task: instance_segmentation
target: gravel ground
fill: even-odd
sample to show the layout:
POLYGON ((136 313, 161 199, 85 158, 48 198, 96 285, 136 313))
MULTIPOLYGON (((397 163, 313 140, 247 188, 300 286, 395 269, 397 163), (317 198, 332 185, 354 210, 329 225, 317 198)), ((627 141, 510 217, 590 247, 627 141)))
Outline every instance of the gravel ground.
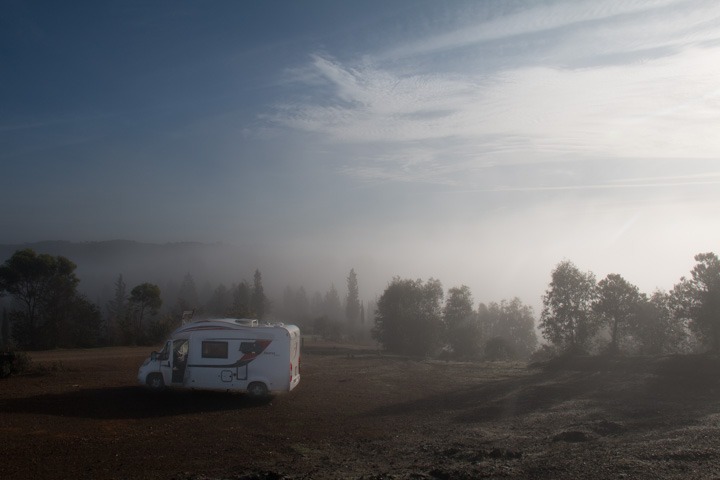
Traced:
POLYGON ((153 395, 135 384, 137 369, 151 349, 131 348, 43 352, 31 354, 38 371, 34 374, 0 380, 0 479, 92 478, 97 479, 442 479, 506 478, 589 479, 720 478, 720 359, 709 356, 675 357, 584 358, 539 365, 516 363, 461 363, 396 357, 358 348, 305 344, 301 385, 293 391, 256 402, 241 393, 174 391, 153 395))

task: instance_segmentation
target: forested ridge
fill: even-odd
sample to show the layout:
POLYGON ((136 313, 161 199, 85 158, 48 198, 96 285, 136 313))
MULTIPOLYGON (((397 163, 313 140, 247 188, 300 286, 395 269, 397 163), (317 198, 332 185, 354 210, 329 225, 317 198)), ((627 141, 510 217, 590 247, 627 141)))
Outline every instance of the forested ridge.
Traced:
POLYGON ((526 359, 570 352, 589 354, 640 354, 693 353, 720 350, 720 262, 714 252, 695 255, 696 266, 669 291, 642 292, 617 272, 598 280, 592 272, 580 270, 572 261, 564 260, 553 269, 542 301, 543 309, 537 314, 518 297, 475 305, 471 290, 466 284, 445 289, 439 279, 391 278, 381 296, 368 300, 362 299, 358 272, 351 268, 342 292, 333 284, 324 292, 307 292, 303 286, 286 286, 280 299, 267 297, 260 268, 253 270, 251 280, 196 286, 192 272, 186 272, 175 288, 165 289, 149 280, 128 285, 121 271, 116 274, 109 299, 99 304, 80 293, 81 279, 71 258, 62 255, 37 252, 32 247, 15 250, 0 267, 0 300, 2 307, 2 328, 0 338, 4 349, 24 350, 148 344, 160 343, 181 321, 182 315, 191 312, 194 318, 243 317, 299 324, 304 334, 329 340, 371 344, 390 353, 420 356, 437 356, 460 359, 526 359))

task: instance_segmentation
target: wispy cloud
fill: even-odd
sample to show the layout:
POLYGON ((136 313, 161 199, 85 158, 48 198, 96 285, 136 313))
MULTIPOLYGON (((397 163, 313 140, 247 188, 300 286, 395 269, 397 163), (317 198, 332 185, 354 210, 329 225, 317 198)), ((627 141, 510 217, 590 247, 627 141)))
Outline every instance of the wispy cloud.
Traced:
POLYGON ((366 54, 360 62, 349 62, 318 55, 313 56, 304 80, 312 79, 312 88, 322 84, 323 96, 301 102, 278 105, 272 119, 280 125, 314 134, 329 145, 354 147, 341 171, 368 181, 418 181, 445 184, 473 182, 492 165, 534 164, 563 159, 574 161, 601 158, 719 158, 720 138, 714 132, 720 120, 720 104, 718 93, 720 73, 720 44, 712 44, 719 34, 710 27, 720 20, 720 10, 708 3, 665 1, 636 1, 577 5, 573 2, 537 8, 494 20, 476 31, 467 27, 422 41, 393 48, 374 57, 366 54), (584 22, 584 29, 576 29, 563 41, 551 41, 550 54, 565 64, 585 53, 594 56, 641 51, 635 62, 591 62, 582 69, 533 63, 487 72, 478 69, 421 71, 418 66, 391 67, 383 62, 383 58, 452 51, 495 37, 543 32, 584 22), (646 57, 641 53, 662 48, 663 54, 646 57))
POLYGON ((513 14, 503 15, 488 21, 483 18, 474 23, 452 31, 439 34, 428 38, 394 47, 383 53, 380 58, 394 58, 428 54, 444 50, 451 50, 463 48, 485 42, 501 39, 549 32, 563 28, 568 28, 590 22, 598 22, 611 19, 617 21, 619 17, 643 13, 679 4, 678 0, 630 0, 619 2, 610 2, 578 1, 539 5, 513 14))
POLYGON ((516 187, 502 186, 484 190, 487 191, 526 192, 531 191, 535 192, 546 191, 577 191, 600 190, 634 189, 657 188, 669 188, 714 185, 720 185, 720 179, 715 180, 699 181, 686 181, 684 182, 676 181, 648 183, 633 183, 625 182, 618 184, 582 184, 578 185, 538 186, 516 187))

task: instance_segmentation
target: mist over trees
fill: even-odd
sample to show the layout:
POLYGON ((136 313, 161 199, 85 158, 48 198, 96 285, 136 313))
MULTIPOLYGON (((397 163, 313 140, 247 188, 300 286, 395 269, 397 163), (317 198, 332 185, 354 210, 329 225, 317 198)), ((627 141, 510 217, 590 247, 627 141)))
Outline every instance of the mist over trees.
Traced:
MULTIPOLYGON (((592 272, 583 272, 569 260, 561 261, 551 273, 551 280, 542 299, 544 306, 537 326, 546 342, 542 352, 554 354, 643 354, 688 353, 720 350, 720 262, 714 252, 695 255, 696 264, 691 273, 691 278, 682 278, 669 293, 655 291, 649 296, 619 274, 610 274, 598 282, 592 272)), ((439 281, 430 279, 426 285, 420 280, 401 279, 397 277, 388 285, 378 302, 372 335, 387 352, 410 355, 449 355, 455 358, 525 359, 537 352, 538 342, 532 310, 517 298, 487 305, 480 304, 474 313, 471 290, 466 286, 449 288, 446 303, 440 312, 443 295, 439 281)))
MULTIPOLYGON (((342 296, 333 283, 324 294, 318 290, 309 296, 307 292, 303 286, 296 287, 286 286, 283 292, 283 300, 277 311, 277 317, 300 326, 303 331, 325 340, 338 341, 364 342, 370 339, 369 328, 365 323, 365 304, 360 298, 358 280, 354 269, 350 269, 347 279, 347 294, 342 296)), ((374 308, 369 301, 369 308, 374 308)))
POLYGON ((264 318, 266 311, 270 310, 269 302, 264 292, 264 288, 262 282, 262 276, 260 271, 257 268, 254 274, 253 287, 250 296, 250 306, 257 319, 261 320, 264 318))
POLYGON ((373 336, 390 353, 424 356, 438 355, 461 360, 475 360, 484 358, 494 360, 514 360, 527 359, 535 350, 537 339, 532 309, 516 298, 509 302, 504 300, 500 303, 479 304, 476 311, 470 287, 464 285, 450 288, 445 298, 440 281, 432 279, 423 284, 422 280, 402 279, 395 277, 378 301, 375 317, 375 325, 372 331, 373 336))
POLYGON ((378 300, 375 322, 372 335, 387 351, 400 354, 424 356, 434 354, 440 346, 443 331, 442 302, 444 295, 440 281, 430 278, 425 284, 420 280, 403 279, 395 277, 378 300))
POLYGON ((674 289, 676 310, 679 317, 687 320, 694 333, 702 340, 707 347, 714 351, 720 351, 720 261, 716 255, 712 253, 698 254, 694 259, 698 262, 692 271, 690 279, 683 278, 674 289))
POLYGON ((594 274, 590 272, 581 272, 571 261, 562 261, 551 274, 552 279, 549 288, 543 297, 543 310, 541 314, 540 327, 545 338, 555 345, 565 349, 581 349, 586 348, 596 329, 597 323, 592 313, 592 308, 596 293, 596 282, 594 274))
POLYGON ((517 298, 475 305, 470 287, 463 285, 444 290, 440 281, 432 278, 426 281, 393 277, 380 297, 361 299, 362 276, 353 268, 346 274, 346 288, 341 293, 332 282, 325 291, 308 292, 303 285, 286 286, 279 301, 273 301, 266 293, 260 268, 255 269, 251 279, 229 284, 205 282, 200 290, 190 270, 164 283, 143 281, 129 285, 123 273, 116 274, 106 293, 102 308, 77 291, 80 283, 75 264, 63 255, 38 254, 32 249, 17 249, 0 267, 0 303, 3 310, 1 334, 3 346, 26 349, 67 348, 128 344, 155 344, 180 325, 183 312, 192 311, 195 319, 224 317, 253 318, 270 322, 280 321, 299 325, 304 334, 331 341, 373 344, 389 353, 419 356, 440 356, 462 360, 525 360, 538 353, 639 354, 691 353, 720 350, 720 262, 714 252, 695 255, 696 264, 688 277, 682 277, 669 292, 658 290, 648 295, 617 272, 598 280, 592 272, 582 271, 569 260, 562 261, 551 271, 539 318, 535 318, 532 308, 517 298), (539 345, 537 331, 546 342, 539 345))
POLYGON ((631 284, 618 274, 610 274, 597 284, 597 298, 593 305, 594 312, 597 316, 599 322, 607 328, 610 336, 609 352, 614 353, 619 350, 619 341, 633 334, 637 323, 635 319, 639 314, 642 297, 637 286, 631 284))
POLYGON ((359 321, 361 307, 359 297, 359 289, 357 281, 357 276, 353 268, 351 270, 347 279, 347 286, 348 292, 345 303, 345 315, 347 320, 350 325, 354 326, 359 321))
POLYGON ((127 287, 122 274, 119 274, 114 284, 114 294, 111 300, 107 302, 106 306, 107 318, 106 333, 109 338, 119 338, 121 334, 120 329, 120 324, 127 314, 128 304, 127 287))
POLYGON ((449 288, 447 299, 443 311, 443 320, 445 332, 445 339, 455 355, 462 358, 475 358, 481 353, 482 330, 478 315, 474 310, 473 298, 469 287, 464 286, 449 288))
POLYGON ((552 273, 552 280, 543 300, 544 307, 540 324, 541 333, 557 350, 582 350, 590 353, 629 354, 687 353, 720 350, 720 261, 715 253, 705 253, 694 256, 697 263, 691 273, 691 278, 682 277, 670 292, 656 291, 649 297, 618 274, 610 274, 598 283, 591 272, 582 272, 570 261, 561 262, 552 273))
POLYGON ((538 341, 535 329, 535 320, 532 307, 524 304, 517 296, 511 300, 503 300, 499 303, 491 301, 488 305, 480 304, 478 308, 479 321, 485 342, 484 356, 489 359, 496 360, 528 359, 537 348, 538 341))
POLYGON ((62 255, 37 254, 30 248, 16 251, 0 268, 0 300, 3 312, 3 321, 0 336, 3 348, 37 349, 91 347, 106 345, 147 345, 159 343, 173 330, 180 326, 183 311, 192 311, 207 317, 206 309, 214 316, 258 318, 257 307, 262 315, 270 310, 271 303, 264 293, 260 271, 256 269, 253 287, 243 281, 228 288, 220 283, 205 302, 200 299, 193 276, 187 272, 176 289, 170 281, 171 295, 164 294, 158 284, 143 282, 129 289, 123 274, 118 274, 113 284, 112 292, 103 309, 78 292, 79 279, 75 272, 76 265, 62 255), (169 295, 171 302, 163 301, 169 295))
POLYGON ((178 306, 180 311, 193 311, 200 303, 193 276, 188 272, 185 276, 180 286, 177 300, 178 306))
POLYGON ((150 330, 155 328, 157 322, 156 317, 162 304, 161 291, 157 285, 149 283, 144 283, 132 288, 129 299, 129 315, 126 316, 128 326, 127 331, 129 342, 135 344, 142 344, 146 343, 155 336, 150 333, 150 330), (146 338, 148 336, 152 338, 146 338))

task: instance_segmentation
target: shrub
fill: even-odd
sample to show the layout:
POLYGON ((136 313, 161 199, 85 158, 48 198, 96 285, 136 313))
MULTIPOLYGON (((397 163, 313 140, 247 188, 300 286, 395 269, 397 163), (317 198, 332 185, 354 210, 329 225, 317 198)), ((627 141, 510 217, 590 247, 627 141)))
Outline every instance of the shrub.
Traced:
POLYGON ((0 378, 4 378, 12 375, 16 375, 24 373, 31 369, 32 363, 31 357, 26 352, 4 352, 0 354, 0 378))
POLYGON ((529 360, 534 363, 541 362, 546 362, 558 356, 558 351, 556 347, 552 345, 548 344, 543 344, 533 352, 529 360))

